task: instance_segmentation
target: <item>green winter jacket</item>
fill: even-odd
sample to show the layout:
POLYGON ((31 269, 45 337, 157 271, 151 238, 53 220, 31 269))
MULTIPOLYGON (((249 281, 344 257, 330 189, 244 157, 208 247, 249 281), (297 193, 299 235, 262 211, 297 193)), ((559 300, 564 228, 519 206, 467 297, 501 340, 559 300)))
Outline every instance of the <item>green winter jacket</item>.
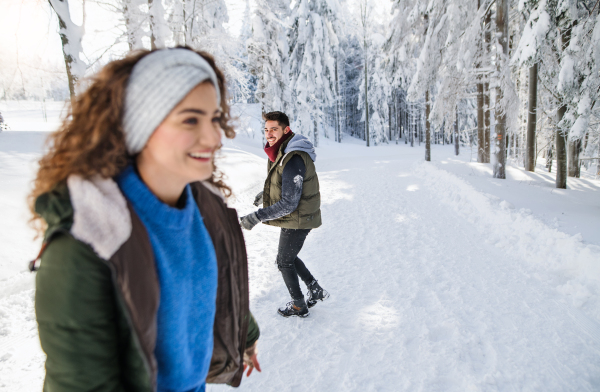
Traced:
POLYGON ((284 167, 294 155, 298 155, 303 159, 306 169, 306 171, 303 182, 302 195, 297 209, 291 213, 278 219, 263 222, 264 224, 291 229, 314 229, 319 227, 322 223, 321 219, 320 200, 319 181, 314 163, 309 154, 303 151, 292 151, 288 153, 284 153, 287 146, 293 137, 293 135, 281 145, 275 163, 267 159, 267 177, 264 185, 263 200, 263 208, 266 208, 278 202, 282 197, 282 180, 284 167))
MULTIPOLYGON (((48 224, 36 280, 35 308, 42 348, 47 355, 44 391, 155 391, 157 370, 154 349, 156 338, 156 315, 160 292, 151 245, 144 226, 112 180, 83 180, 71 175, 67 183, 37 198, 35 208, 48 224)), ((239 385, 243 374, 243 352, 259 338, 258 326, 248 309, 248 282, 245 246, 235 210, 229 208, 209 185, 194 183, 191 188, 215 247, 219 272, 218 277, 217 308, 214 327, 214 348, 207 382, 239 385)))

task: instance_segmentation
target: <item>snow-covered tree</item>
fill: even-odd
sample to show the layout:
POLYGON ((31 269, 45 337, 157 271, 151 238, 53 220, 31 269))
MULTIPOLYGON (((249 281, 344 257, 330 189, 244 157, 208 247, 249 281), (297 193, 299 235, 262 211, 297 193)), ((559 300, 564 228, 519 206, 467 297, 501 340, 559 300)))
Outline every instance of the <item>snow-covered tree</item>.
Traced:
POLYGON ((361 39, 363 43, 363 71, 359 82, 360 92, 358 103, 358 109, 363 112, 361 120, 365 125, 366 145, 377 145, 388 141, 388 129, 389 103, 391 96, 391 84, 387 77, 388 73, 385 68, 387 64, 383 49, 385 42, 385 38, 382 34, 383 28, 378 15, 374 15, 374 7, 364 0, 360 5, 360 21, 361 39))
POLYGON ((251 37, 246 41, 250 71, 256 78, 257 82, 255 97, 261 105, 261 109, 263 113, 276 110, 285 112, 289 106, 290 100, 288 61, 287 22, 289 15, 289 8, 282 0, 256 0, 255 7, 251 20, 251 37))
POLYGON ((294 6, 292 13, 292 27, 289 35, 290 55, 289 59, 291 80, 290 85, 294 117, 294 127, 296 131, 312 137, 314 144, 318 145, 320 128, 324 131, 324 136, 328 137, 327 128, 324 121, 327 113, 327 109, 335 105, 336 99, 335 75, 336 71, 336 59, 339 46, 338 36, 341 32, 342 26, 340 19, 342 12, 338 0, 299 0, 294 6))
POLYGON ((75 87, 78 81, 85 73, 87 67, 85 62, 80 58, 80 54, 83 52, 81 43, 84 33, 84 26, 78 26, 72 22, 69 7, 68 0, 49 0, 50 5, 57 15, 59 23, 59 33, 61 40, 69 87, 71 98, 73 100, 75 96, 75 87))

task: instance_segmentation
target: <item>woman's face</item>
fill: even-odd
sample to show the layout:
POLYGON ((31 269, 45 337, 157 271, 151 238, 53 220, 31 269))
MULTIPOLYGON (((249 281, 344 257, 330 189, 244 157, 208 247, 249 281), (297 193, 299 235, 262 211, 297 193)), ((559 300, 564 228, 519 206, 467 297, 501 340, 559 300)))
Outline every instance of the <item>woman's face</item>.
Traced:
POLYGON ((151 169, 153 176, 159 175, 165 178, 165 182, 175 182, 185 184, 210 178, 212 174, 214 153, 221 146, 220 108, 217 104, 216 90, 212 83, 207 81, 196 86, 170 113, 154 132, 138 157, 138 167, 145 164, 145 172, 151 169))

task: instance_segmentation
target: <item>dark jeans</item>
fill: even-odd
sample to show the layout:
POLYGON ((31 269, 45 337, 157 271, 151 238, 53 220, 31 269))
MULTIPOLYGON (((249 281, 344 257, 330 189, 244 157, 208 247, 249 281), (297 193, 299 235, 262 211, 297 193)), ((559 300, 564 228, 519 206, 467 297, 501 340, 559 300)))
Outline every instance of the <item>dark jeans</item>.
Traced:
POLYGON ((303 262, 297 256, 301 249, 308 234, 311 229, 290 229, 282 228, 280 236, 277 258, 277 262, 278 268, 281 272, 285 283, 292 298, 295 300, 304 298, 300 286, 298 276, 308 285, 314 280, 314 278, 303 262))

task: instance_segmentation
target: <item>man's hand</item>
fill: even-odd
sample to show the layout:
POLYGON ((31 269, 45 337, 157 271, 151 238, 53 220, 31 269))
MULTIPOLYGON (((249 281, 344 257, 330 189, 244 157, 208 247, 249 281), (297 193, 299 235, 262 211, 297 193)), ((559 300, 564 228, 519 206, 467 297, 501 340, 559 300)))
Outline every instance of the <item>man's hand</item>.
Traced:
POLYGON ((257 359, 258 350, 257 349, 257 340, 253 345, 245 350, 243 359, 244 365, 244 372, 248 367, 247 377, 249 377, 255 367, 260 373, 261 371, 260 365, 257 359))
POLYGON ((263 203, 263 197, 264 191, 260 191, 256 196, 254 200, 253 205, 260 208, 263 203))
POLYGON ((257 215, 256 212, 255 212, 240 218, 240 223, 242 228, 246 230, 250 230, 259 223, 260 223, 260 220, 257 215))

